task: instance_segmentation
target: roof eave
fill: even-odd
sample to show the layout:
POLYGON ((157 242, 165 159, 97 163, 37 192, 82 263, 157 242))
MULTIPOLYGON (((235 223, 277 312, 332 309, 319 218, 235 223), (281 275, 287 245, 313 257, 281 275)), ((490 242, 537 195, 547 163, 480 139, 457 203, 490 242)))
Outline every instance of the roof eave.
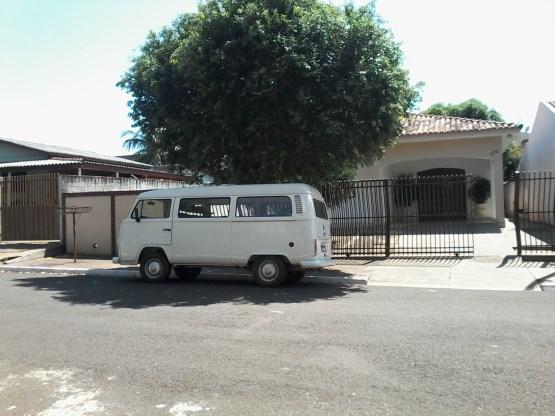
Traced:
POLYGON ((401 135, 399 138, 399 143, 408 143, 422 141, 435 141, 450 140, 471 139, 489 137, 501 137, 508 134, 520 133, 521 128, 517 126, 516 127, 481 130, 477 130, 457 132, 443 132, 431 133, 411 134, 401 135))

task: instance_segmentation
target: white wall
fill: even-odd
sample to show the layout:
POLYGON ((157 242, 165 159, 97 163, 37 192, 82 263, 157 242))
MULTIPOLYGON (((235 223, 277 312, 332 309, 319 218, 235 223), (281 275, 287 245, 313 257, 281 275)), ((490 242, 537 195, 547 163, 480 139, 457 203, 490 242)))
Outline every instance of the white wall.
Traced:
MULTIPOLYGON (((65 206, 85 206, 93 208, 90 213, 77 216, 77 251, 78 255, 87 255, 109 257, 112 255, 112 244, 116 241, 119 234, 119 227, 123 218, 127 216, 139 192, 135 193, 110 193, 92 193, 91 195, 81 194, 76 195, 66 194, 65 201, 65 206), (112 215, 115 222, 115 241, 112 240, 112 215), (114 200, 114 204, 112 208, 112 197, 114 200)), ((65 244, 67 253, 73 253, 72 216, 66 216, 65 225, 65 244)))
POLYGON ((519 166, 519 171, 536 171, 555 170, 555 107, 547 102, 542 102, 539 105, 531 133, 519 166))
MULTIPOLYGON (((66 206, 91 207, 91 212, 86 214, 80 214, 76 216, 76 227, 77 253, 85 255, 109 256, 111 252, 111 225, 110 214, 111 206, 110 195, 104 196, 87 197, 85 196, 66 198, 66 206), (97 248, 93 248, 93 244, 98 244, 97 248)), ((66 215, 66 234, 65 244, 67 253, 73 254, 73 236, 72 215, 66 215)))

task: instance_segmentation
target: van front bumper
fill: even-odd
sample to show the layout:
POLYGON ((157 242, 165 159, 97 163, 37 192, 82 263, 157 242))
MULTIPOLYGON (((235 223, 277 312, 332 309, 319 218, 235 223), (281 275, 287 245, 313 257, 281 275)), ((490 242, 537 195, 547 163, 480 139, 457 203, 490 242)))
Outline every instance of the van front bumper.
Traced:
POLYGON ((300 265, 302 269, 317 269, 325 267, 327 267, 335 265, 335 261, 334 261, 330 259, 316 259, 312 260, 304 260, 300 261, 300 265))

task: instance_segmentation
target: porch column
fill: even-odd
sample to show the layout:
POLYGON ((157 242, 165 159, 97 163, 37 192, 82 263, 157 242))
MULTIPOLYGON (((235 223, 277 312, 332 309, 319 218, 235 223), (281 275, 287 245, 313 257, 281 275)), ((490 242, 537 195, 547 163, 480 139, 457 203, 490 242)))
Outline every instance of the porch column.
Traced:
POLYGON ((502 152, 497 152, 490 157, 490 173, 491 191, 492 215, 496 221, 498 227, 503 228, 505 225, 505 221, 503 187, 503 169, 502 152))
POLYGON ((78 176, 82 176, 82 169, 83 168, 79 167, 77 173, 78 176))

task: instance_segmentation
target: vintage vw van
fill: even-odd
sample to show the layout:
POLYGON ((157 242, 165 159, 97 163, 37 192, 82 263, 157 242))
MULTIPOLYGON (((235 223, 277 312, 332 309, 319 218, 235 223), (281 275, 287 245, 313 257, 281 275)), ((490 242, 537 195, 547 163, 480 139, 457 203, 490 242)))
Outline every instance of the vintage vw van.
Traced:
POLYGON ((236 266, 250 269, 260 286, 277 286, 287 281, 300 281, 304 276, 305 270, 316 269, 332 265, 330 226, 325 203, 320 193, 312 187, 304 184, 274 184, 270 185, 245 185, 202 187, 186 187, 151 191, 140 193, 127 218, 121 223, 118 244, 118 256, 113 261, 122 264, 139 264, 143 280, 158 282, 167 280, 173 267, 177 277, 184 279, 192 279, 200 273, 203 266, 236 266))

